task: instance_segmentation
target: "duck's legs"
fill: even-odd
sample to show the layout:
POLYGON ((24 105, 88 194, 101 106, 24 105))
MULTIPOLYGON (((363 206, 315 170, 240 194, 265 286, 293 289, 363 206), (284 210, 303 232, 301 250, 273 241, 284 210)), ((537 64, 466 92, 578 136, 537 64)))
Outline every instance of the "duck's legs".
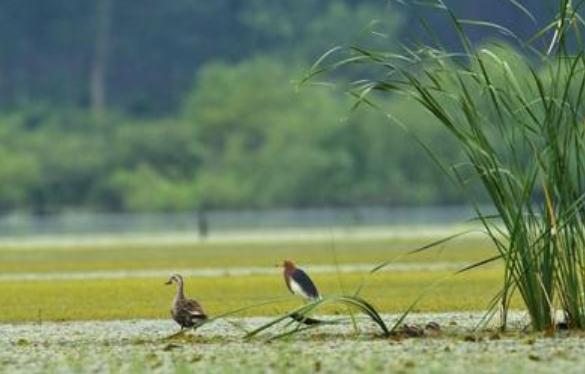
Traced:
POLYGON ((163 340, 167 340, 179 337, 186 333, 188 331, 181 327, 181 330, 164 338, 163 339, 163 340))

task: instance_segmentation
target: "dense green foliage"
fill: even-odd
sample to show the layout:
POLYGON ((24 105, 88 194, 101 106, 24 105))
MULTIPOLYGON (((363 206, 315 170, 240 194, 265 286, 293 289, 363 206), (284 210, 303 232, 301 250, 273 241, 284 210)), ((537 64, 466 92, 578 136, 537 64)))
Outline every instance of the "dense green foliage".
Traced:
MULTIPOLYGON (((366 44, 372 48, 398 48, 397 35, 412 37, 414 16, 396 4, 373 1, 298 1, 290 2, 221 0, 203 3, 189 0, 126 2, 111 0, 74 1, 52 0, 0 1, 0 212, 23 210, 44 213, 70 207, 118 211, 189 210, 200 208, 386 204, 459 203, 460 197, 419 147, 381 115, 349 110, 349 98, 333 88, 317 87, 296 91, 293 81, 300 79, 320 53, 337 44, 366 44)), ((431 118, 407 101, 389 98, 389 106, 412 122, 418 135, 441 145, 447 160, 462 160, 459 150, 433 123, 431 118)), ((473 9, 464 1, 454 1, 462 12, 515 14, 503 3, 499 10, 482 0, 473 9)), ((516 22, 529 29, 530 19, 516 22)), ((340 75, 340 82, 353 77, 340 75)))

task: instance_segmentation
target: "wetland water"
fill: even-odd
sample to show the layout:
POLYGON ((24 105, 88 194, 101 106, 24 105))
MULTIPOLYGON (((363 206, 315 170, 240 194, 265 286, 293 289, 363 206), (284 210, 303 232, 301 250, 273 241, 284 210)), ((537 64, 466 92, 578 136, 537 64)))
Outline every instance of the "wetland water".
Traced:
MULTIPOLYGON (((337 229, 377 227, 424 227, 447 226, 465 223, 475 216, 473 209, 467 206, 425 206, 421 207, 374 207, 250 210, 226 211, 210 211, 202 215, 195 213, 149 214, 73 212, 52 215, 40 216, 21 214, 0 215, 0 238, 19 238, 28 237, 120 234, 127 235, 172 233, 198 235, 203 234, 207 237, 233 232, 246 233, 252 235, 268 231, 297 230, 305 233, 307 229, 319 229, 326 232, 331 229, 337 229), (201 229, 201 219, 205 220, 205 230, 201 229)), ((486 206, 485 212, 489 214, 493 210, 486 206)))
MULTIPOLYGON (((105 279, 152 278, 165 278, 176 271, 186 277, 229 277, 259 275, 280 275, 282 270, 274 268, 262 267, 235 267, 233 268, 204 268, 182 269, 138 270, 104 271, 79 271, 57 272, 20 272, 0 274, 0 281, 51 280, 72 280, 105 279)), ((422 263, 396 263, 385 266, 380 272, 402 272, 425 271, 429 272, 456 271, 470 264, 462 262, 424 262, 422 263)), ((360 272, 367 273, 379 264, 342 264, 340 265, 309 265, 304 268, 312 274, 351 273, 360 272)))
MULTIPOLYGON (((164 340, 166 336, 178 330, 170 320, 142 320, 128 321, 8 324, 0 325, 0 372, 13 373, 79 372, 140 372, 145 370, 164 373, 201 371, 208 372, 344 372, 355 371, 376 373, 381 371, 432 372, 520 372, 533 373, 548 372, 581 373, 585 364, 585 339, 578 335, 551 337, 518 333, 509 334, 481 333, 477 339, 470 339, 471 330, 482 317, 482 313, 444 313, 434 314, 411 315, 406 322, 422 324, 432 321, 441 324, 442 332, 436 337, 397 339, 383 339, 372 336, 375 328, 367 322, 361 323, 361 334, 355 335, 350 325, 323 327, 285 341, 265 342, 262 338, 246 341, 242 340, 243 329, 250 329, 269 320, 261 317, 217 321, 202 328, 194 334, 178 340, 164 340)), ((523 327, 526 320, 522 314, 514 313, 511 324, 517 331, 523 327)), ((399 316, 385 315, 386 322, 391 325, 399 316)))

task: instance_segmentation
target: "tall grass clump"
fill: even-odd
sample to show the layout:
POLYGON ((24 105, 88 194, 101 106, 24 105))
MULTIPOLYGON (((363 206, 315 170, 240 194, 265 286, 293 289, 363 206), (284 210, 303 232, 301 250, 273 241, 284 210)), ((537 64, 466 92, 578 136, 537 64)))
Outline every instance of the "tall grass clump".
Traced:
MULTIPOLYGON (((358 74, 371 75, 354 81, 349 91, 356 97, 356 105, 366 104, 385 110, 378 99, 385 92, 429 112, 437 123, 456 139, 469 162, 462 165, 444 165, 430 146, 420 144, 464 192, 470 178, 479 180, 498 214, 489 215, 483 211, 477 197, 468 193, 468 199, 476 208, 477 217, 497 249, 497 255, 475 266, 501 259, 505 269, 501 290, 490 306, 491 311, 502 309, 504 328, 512 294, 518 293, 530 317, 533 329, 540 331, 555 328, 557 311, 561 310, 570 329, 585 329, 585 147, 585 59, 581 42, 583 21, 579 14, 584 2, 558 0, 556 17, 537 31, 527 40, 522 40, 508 28, 482 20, 462 20, 441 0, 412 3, 430 5, 447 19, 459 37, 460 45, 454 48, 443 47, 439 41, 403 45, 401 51, 375 51, 355 46, 328 51, 314 66, 307 79, 334 69, 359 65, 358 74), (489 43, 475 44, 467 34, 469 27, 484 27, 498 37, 489 43)), ((530 11, 518 1, 508 0, 525 15, 534 18, 530 11)), ((389 118, 408 130, 408 123, 387 112, 389 118)), ((433 30, 429 30, 428 40, 434 40, 433 30)))
MULTIPOLYGON (((292 336, 304 331, 316 328, 324 324, 338 323, 334 321, 325 321, 312 318, 311 315, 318 311, 322 306, 330 304, 339 304, 349 308, 352 308, 364 314, 380 329, 382 336, 388 337, 391 332, 378 312, 369 302, 357 295, 344 295, 340 296, 329 296, 306 304, 272 320, 249 332, 245 336, 247 339, 252 338, 269 329, 278 325, 287 320, 290 320, 283 328, 281 325, 281 332, 270 339, 272 340, 292 336)), ((351 321, 357 330, 357 325, 353 314, 351 314, 351 321)))

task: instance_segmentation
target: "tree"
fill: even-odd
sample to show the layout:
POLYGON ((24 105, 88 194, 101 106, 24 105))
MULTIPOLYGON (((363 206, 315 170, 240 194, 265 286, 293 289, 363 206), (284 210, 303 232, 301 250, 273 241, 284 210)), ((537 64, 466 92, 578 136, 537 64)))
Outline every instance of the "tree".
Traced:
POLYGON ((98 0, 96 9, 95 48, 94 56, 91 69, 90 80, 90 106, 96 121, 101 122, 106 108, 107 72, 108 57, 110 48, 110 32, 112 15, 111 11, 112 7, 112 0, 98 0))
POLYGON ((252 206, 321 204, 336 200, 335 188, 348 183, 348 170, 351 166, 348 152, 335 139, 348 125, 338 114, 346 101, 326 90, 308 90, 297 94, 290 82, 291 76, 290 70, 285 66, 267 59, 260 58, 232 67, 222 64, 209 65, 200 71, 196 87, 185 103, 185 119, 193 123, 196 128, 196 137, 201 154, 201 168, 197 176, 200 198, 216 206, 252 206))
POLYGON ((251 0, 241 13, 242 21, 259 42, 266 46, 268 51, 287 58, 295 57, 303 61, 315 60, 326 50, 341 44, 347 45, 366 40, 371 44, 373 35, 378 36, 372 46, 391 45, 398 30, 401 25, 399 14, 383 8, 378 3, 365 1, 353 4, 348 1, 322 1, 300 0, 292 2, 278 2, 267 0, 251 0))

